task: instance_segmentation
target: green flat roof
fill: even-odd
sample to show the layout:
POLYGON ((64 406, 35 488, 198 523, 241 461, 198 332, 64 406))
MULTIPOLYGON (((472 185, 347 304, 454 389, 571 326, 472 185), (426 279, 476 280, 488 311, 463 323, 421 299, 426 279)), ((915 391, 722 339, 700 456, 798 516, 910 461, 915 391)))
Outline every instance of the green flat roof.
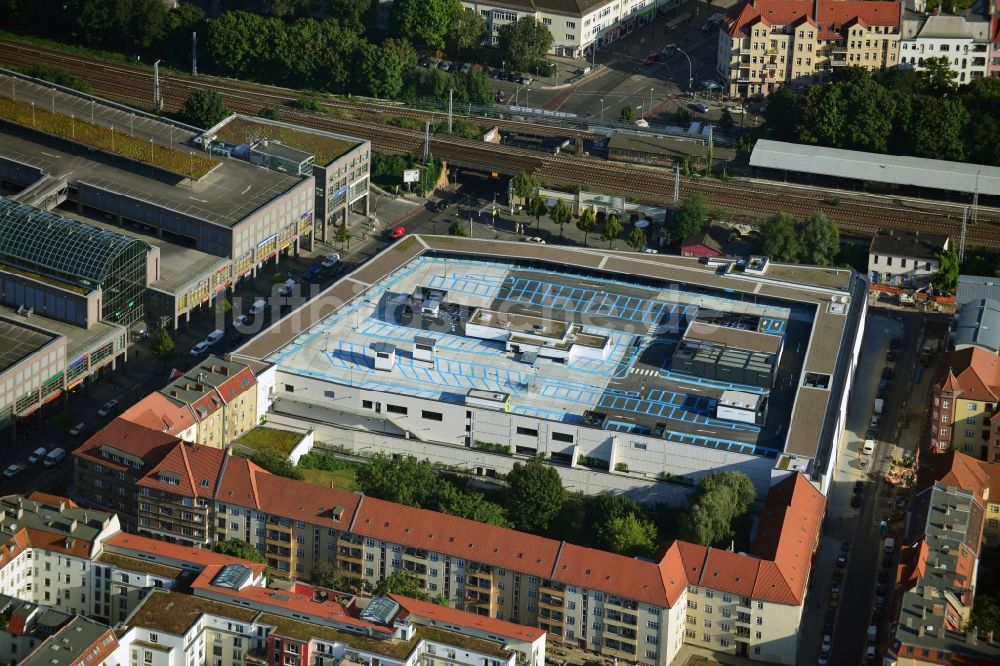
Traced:
POLYGON ((218 139, 231 143, 240 144, 266 139, 279 142, 288 147, 314 155, 316 164, 324 167, 359 145, 362 141, 336 137, 329 133, 309 130, 305 128, 297 129, 281 124, 259 121, 241 116, 237 116, 220 127, 216 133, 218 139))

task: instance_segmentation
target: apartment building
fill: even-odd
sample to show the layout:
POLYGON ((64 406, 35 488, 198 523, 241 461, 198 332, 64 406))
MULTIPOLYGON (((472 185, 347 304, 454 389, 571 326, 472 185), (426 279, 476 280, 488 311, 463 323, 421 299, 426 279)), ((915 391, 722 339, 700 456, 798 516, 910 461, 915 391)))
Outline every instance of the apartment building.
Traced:
POLYGON ((943 453, 950 448, 994 462, 1000 461, 1000 417, 997 410, 1000 398, 1000 357, 978 347, 968 347, 945 353, 939 358, 937 375, 934 382, 929 446, 935 453, 943 453))
POLYGON ((977 461, 985 472, 989 480, 988 494, 986 498, 986 519, 983 536, 983 542, 986 547, 1000 547, 1000 463, 993 462, 977 461))
POLYGON ((896 66, 899 53, 901 2, 842 0, 751 0, 731 10, 718 34, 717 73, 727 84, 728 94, 741 97, 769 94, 778 88, 787 85, 799 92, 811 84, 829 81, 835 68, 847 66, 862 67, 873 72, 896 66))
POLYGON ((137 525, 137 482, 181 441, 176 436, 148 428, 117 417, 72 452, 74 463, 73 499, 84 507, 114 512, 126 529, 135 530, 137 525))
POLYGON ((907 9, 902 20, 899 67, 922 69, 925 61, 934 58, 944 58, 955 75, 955 82, 960 85, 990 75, 990 52, 992 44, 991 21, 989 17, 974 15, 922 15, 907 9))
POLYGON ((403 568, 413 572, 428 595, 446 597, 458 610, 544 629, 553 641, 597 651, 608 657, 655 665, 669 664, 685 640, 763 660, 794 664, 798 620, 824 505, 823 497, 802 475, 792 475, 772 488, 751 555, 735 555, 739 569, 735 576, 717 576, 717 564, 732 554, 676 542, 656 561, 640 560, 272 475, 248 461, 213 448, 179 442, 138 480, 138 532, 175 544, 207 546, 226 539, 241 539, 257 547, 274 576, 307 580, 318 563, 330 563, 369 585, 403 568), (685 634, 688 595, 708 593, 731 597, 733 609, 749 602, 751 623, 720 621, 707 638, 685 634))
POLYGON ((908 522, 895 583, 890 637, 885 662, 901 666, 919 666, 934 664, 986 664, 1000 662, 1000 645, 994 643, 992 635, 978 636, 975 628, 968 625, 974 602, 978 566, 984 527, 984 511, 990 491, 989 478, 976 460, 956 451, 932 456, 922 468, 917 488, 908 512, 908 522))
POLYGON ((176 406, 188 409, 195 423, 195 436, 193 441, 201 445, 222 448, 228 446, 234 440, 257 425, 257 391, 255 376, 245 364, 229 361, 216 356, 209 356, 186 372, 175 377, 160 393, 176 406))

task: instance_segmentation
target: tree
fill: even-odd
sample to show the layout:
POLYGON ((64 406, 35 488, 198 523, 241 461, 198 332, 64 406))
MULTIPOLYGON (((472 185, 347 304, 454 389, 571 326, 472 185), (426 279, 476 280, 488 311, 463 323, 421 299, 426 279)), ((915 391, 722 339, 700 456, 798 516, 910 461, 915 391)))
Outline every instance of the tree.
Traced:
POLYGON ((350 246, 351 234, 350 230, 345 223, 337 226, 334 235, 334 240, 341 244, 341 252, 345 252, 345 244, 348 251, 350 246))
POLYGON ((364 592, 364 582, 362 578, 350 576, 339 569, 332 563, 318 560, 311 571, 311 582, 317 586, 334 590, 356 594, 364 592))
POLYGON ((257 112, 257 117, 272 120, 278 120, 278 112, 276 108, 270 107, 263 107, 257 112))
POLYGON ((626 242, 631 249, 638 252, 644 249, 647 245, 647 240, 645 232, 641 229, 634 226, 626 240, 626 242))
POLYGON ((392 23, 394 31, 398 36, 408 39, 425 47, 430 50, 439 50, 444 48, 450 31, 458 14, 464 13, 460 0, 396 0, 393 6, 392 23))
POLYGON ((783 141, 793 141, 797 139, 796 129, 799 124, 801 115, 801 101, 799 97, 792 93, 788 86, 783 86, 767 97, 767 107, 765 127, 768 136, 773 139, 783 141))
POLYGON ((264 451, 255 451, 250 458, 253 463, 266 470, 272 474, 277 476, 281 476, 297 480, 304 480, 304 473, 294 465, 290 460, 275 453, 264 451))
POLYGON ((840 242, 839 231, 836 224, 819 211, 814 211, 806 217, 799 230, 801 248, 800 262, 822 266, 832 265, 838 254, 840 249, 840 242))
POLYGON ((601 239, 609 242, 609 249, 613 249, 614 241, 619 237, 623 230, 622 226, 618 219, 617 215, 613 214, 608 216, 601 233, 601 239))
POLYGON ((536 218, 536 232, 540 230, 540 217, 548 213, 548 207, 545 200, 539 195, 536 195, 529 201, 528 212, 536 218))
POLYGON ((362 78, 357 82, 376 97, 397 97, 403 89, 404 75, 416 65, 416 54, 412 46, 404 39, 389 39, 377 44, 363 41, 360 51, 360 65, 358 72, 362 78))
POLYGON ((449 235, 458 236, 467 236, 468 234, 466 230, 465 224, 461 219, 456 219, 451 222, 448 231, 449 235))
POLYGON ((602 544, 602 548, 624 555, 632 557, 651 557, 657 546, 657 530, 655 524, 650 520, 635 514, 629 514, 624 516, 616 517, 598 527, 599 533, 598 537, 602 544))
POLYGON ((171 336, 166 328, 161 328, 152 338, 150 342, 150 353, 164 365, 170 361, 176 354, 176 346, 171 336))
POLYGON ((721 114, 719 123, 719 127, 724 130, 728 131, 732 130, 735 125, 735 123, 731 113, 728 108, 724 108, 721 114))
POLYGON ((692 114, 685 106, 678 106, 674 112, 674 119, 677 124, 683 127, 687 127, 692 122, 692 114))
POLYGON ((448 47, 455 54, 473 49, 480 45, 486 33, 486 24, 484 18, 476 11, 462 11, 457 12, 453 18, 448 35, 448 47))
POLYGON ((924 83, 926 92, 936 97, 944 97, 955 92, 957 88, 956 77, 956 72, 951 69, 948 57, 942 56, 941 57, 924 59, 918 75, 924 83))
POLYGON ((576 223, 576 227, 585 234, 584 242, 586 247, 589 235, 596 227, 596 217, 592 209, 586 207, 582 212, 576 223))
POLYGON ((64 433, 68 433, 74 426, 75 418, 72 413, 67 410, 62 410, 55 418, 56 423, 64 433))
POLYGON ((673 238, 679 241, 682 241, 705 228, 708 211, 707 203, 703 195, 699 193, 695 193, 686 199, 674 215, 670 231, 673 238))
POLYGON ((328 3, 330 17, 334 19, 345 29, 357 34, 363 33, 365 28, 365 20, 372 11, 372 0, 333 0, 328 3))
POLYGON ((634 122, 636 118, 636 114, 634 106, 629 105, 625 105, 621 110, 619 115, 621 121, 626 122, 634 122))
POLYGON ((895 115, 896 99, 889 91, 873 80, 867 71, 861 70, 864 72, 853 80, 839 84, 842 88, 845 107, 851 111, 845 127, 844 146, 848 149, 871 152, 886 152, 888 148, 888 141, 893 129, 893 119, 895 115))
POLYGON ((756 496, 755 488, 749 478, 743 472, 721 472, 702 478, 692 496, 690 504, 679 520, 679 529, 682 539, 705 545, 723 545, 736 534, 732 522, 746 513, 756 496))
POLYGON ((948 291, 956 289, 960 272, 960 263, 957 252, 954 249, 950 248, 938 256, 939 264, 939 268, 932 278, 932 283, 935 289, 941 291, 948 291))
MULTIPOLYGON (((478 69, 473 69, 464 75, 460 75, 459 79, 465 100, 473 104, 484 105, 489 105, 493 103, 493 90, 484 70, 480 68, 478 69)), ((474 125, 476 138, 481 135, 481 131, 474 125)))
POLYGON ((216 544, 214 548, 215 552, 253 562, 262 563, 265 561, 264 556, 252 545, 246 541, 235 539, 226 539, 216 544))
POLYGON ((558 470, 545 464, 537 458, 533 458, 525 464, 516 463, 507 476, 508 492, 507 508, 510 519, 517 528, 528 531, 543 530, 548 528, 552 520, 559 512, 566 495, 558 470))
POLYGON ((217 91, 200 89, 192 92, 186 100, 181 110, 180 114, 183 121, 198 128, 211 128, 219 122, 230 115, 230 111, 226 106, 221 95, 217 91))
POLYGON ((798 140, 803 143, 816 144, 838 148, 844 146, 846 128, 850 112, 840 84, 818 86, 810 86, 802 99, 802 111, 797 131, 798 140))
POLYGON ((314 0, 267 0, 268 8, 271 14, 279 18, 299 16, 306 16, 313 10, 314 0))
POLYGON ((759 228, 758 246, 760 253, 780 262, 797 262, 802 250, 800 240, 796 230, 794 220, 788 213, 780 212, 769 217, 759 228))
POLYGON ((405 569, 398 569, 387 577, 380 579, 373 589, 373 597, 384 596, 391 593, 420 600, 429 600, 428 596, 421 588, 421 582, 412 571, 405 569))
POLYGON ((379 452, 357 471, 356 477, 359 488, 366 494, 382 499, 419 508, 434 508, 437 503, 440 481, 429 460, 419 460, 413 456, 403 456, 395 458, 379 452))
POLYGON ((536 180, 531 177, 528 173, 521 171, 513 177, 511 187, 514 195, 521 199, 522 202, 527 202, 533 193, 535 188, 538 184, 536 180))
POLYGON ((980 634, 985 634, 989 633, 996 634, 1000 633, 1000 601, 995 597, 980 593, 975 596, 973 608, 968 625, 968 629, 976 628, 980 634))
POLYGON ((564 235, 563 233, 564 225, 569 222, 572 216, 572 212, 562 199, 559 199, 554 207, 550 210, 550 216, 554 223, 559 226, 560 234, 560 238, 564 235))
POLYGON ((526 15, 518 19, 515 23, 511 23, 501 26, 498 33, 499 47, 506 61, 512 69, 526 69, 545 55, 551 48, 554 40, 549 28, 537 20, 531 15, 526 15))
POLYGON ((437 510, 444 513, 494 525, 509 528, 513 526, 506 517, 505 510, 501 505, 488 501, 482 493, 471 491, 464 491, 460 490, 450 483, 442 482, 439 494, 437 510))

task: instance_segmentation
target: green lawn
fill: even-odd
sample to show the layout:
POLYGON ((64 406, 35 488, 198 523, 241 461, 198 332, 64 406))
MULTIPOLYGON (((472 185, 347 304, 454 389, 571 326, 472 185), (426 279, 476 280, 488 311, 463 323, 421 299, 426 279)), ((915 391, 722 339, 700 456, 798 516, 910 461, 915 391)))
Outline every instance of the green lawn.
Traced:
POLYGON ((248 431, 233 444, 241 445, 256 452, 273 454, 283 459, 287 458, 293 448, 302 438, 301 434, 293 432, 264 427, 258 427, 248 431))
POLYGON ((355 475, 356 468, 352 468, 330 471, 315 469, 307 469, 299 467, 304 475, 306 481, 312 484, 327 487, 333 487, 344 490, 353 491, 358 488, 355 475))

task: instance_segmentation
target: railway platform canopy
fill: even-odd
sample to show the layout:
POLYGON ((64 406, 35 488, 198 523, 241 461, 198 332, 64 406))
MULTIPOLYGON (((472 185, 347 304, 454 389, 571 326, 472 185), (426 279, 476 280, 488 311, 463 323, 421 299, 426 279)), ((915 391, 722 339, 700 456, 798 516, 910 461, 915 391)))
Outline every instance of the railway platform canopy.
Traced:
POLYGON ((875 190, 951 193, 972 196, 976 193, 1000 202, 1000 167, 905 156, 899 156, 839 149, 761 139, 757 142, 751 155, 750 166, 764 174, 781 176, 786 179, 804 176, 839 181, 848 181, 875 190))

